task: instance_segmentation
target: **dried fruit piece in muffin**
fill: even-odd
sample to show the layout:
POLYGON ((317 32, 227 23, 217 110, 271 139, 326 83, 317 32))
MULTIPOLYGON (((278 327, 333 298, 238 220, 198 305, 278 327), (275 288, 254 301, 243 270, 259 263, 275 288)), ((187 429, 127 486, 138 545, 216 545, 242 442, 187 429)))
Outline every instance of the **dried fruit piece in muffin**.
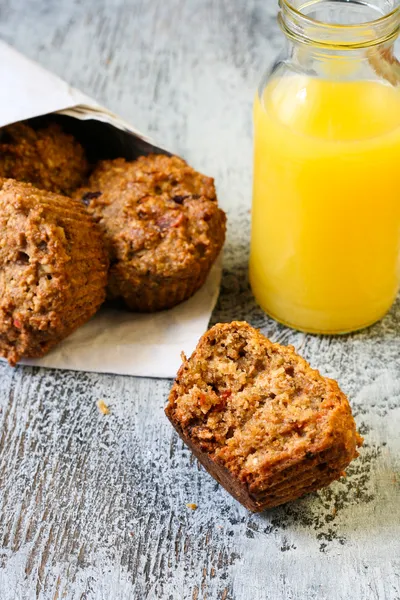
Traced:
POLYGON ((172 307, 188 298, 202 286, 224 243, 226 223, 225 213, 218 207, 213 179, 196 172, 180 158, 161 155, 148 155, 131 162, 120 159, 104 161, 99 164, 90 177, 88 187, 78 190, 76 196, 84 202, 103 230, 109 251, 111 265, 109 278, 108 293, 110 298, 122 298, 130 310, 148 312, 172 307))
POLYGON ((203 336, 190 359, 185 358, 170 394, 166 414, 177 431, 206 469, 239 501, 249 509, 256 512, 288 502, 327 485, 340 477, 350 461, 358 455, 356 447, 363 442, 356 430, 355 424, 347 398, 333 380, 323 377, 295 352, 294 348, 272 343, 257 330, 242 321, 216 325, 203 336))
POLYGON ((39 357, 93 316, 105 299, 108 261, 100 230, 80 202, 35 188, 31 185, 13 180, 0 179, 0 356, 7 358, 10 364, 14 365, 23 357, 39 357))
POLYGON ((20 181, 29 182, 41 189, 67 195, 71 194, 77 187, 82 185, 88 171, 88 164, 83 147, 73 136, 64 132, 58 124, 52 123, 36 130, 24 122, 20 122, 6 127, 0 130, 0 176, 6 178, 12 178, 20 181))

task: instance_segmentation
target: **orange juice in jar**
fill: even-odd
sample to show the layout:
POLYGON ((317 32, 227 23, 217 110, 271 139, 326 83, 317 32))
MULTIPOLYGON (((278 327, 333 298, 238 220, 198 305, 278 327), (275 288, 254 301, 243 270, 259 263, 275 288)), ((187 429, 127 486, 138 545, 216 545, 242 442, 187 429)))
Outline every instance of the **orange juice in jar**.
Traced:
POLYGON ((316 0, 312 2, 281 0, 280 23, 289 40, 287 55, 279 61, 257 94, 254 110, 254 129, 255 143, 250 272, 251 285, 257 301, 266 312, 280 322, 301 330, 319 333, 342 333, 363 328, 380 319, 390 308, 398 292, 400 280, 400 67, 394 55, 394 43, 400 28, 400 6, 394 0, 390 14, 379 14, 389 2, 376 0, 368 5, 339 0, 316 0))

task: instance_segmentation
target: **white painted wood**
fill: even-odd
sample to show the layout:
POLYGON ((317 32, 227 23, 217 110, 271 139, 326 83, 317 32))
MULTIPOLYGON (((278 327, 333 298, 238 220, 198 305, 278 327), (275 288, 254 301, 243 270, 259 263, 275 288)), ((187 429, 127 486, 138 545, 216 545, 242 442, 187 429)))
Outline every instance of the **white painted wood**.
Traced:
POLYGON ((230 498, 196 463, 177 438, 162 412, 171 382, 167 381, 0 366, 0 600, 124 600, 128 599, 197 600, 395 600, 400 598, 400 438, 400 302, 381 323, 362 333, 336 338, 322 338, 293 332, 268 320, 255 305, 247 284, 248 223, 251 194, 251 112, 253 96, 262 71, 278 49, 281 38, 275 20, 276 6, 272 0, 90 0, 42 1, 0 0, 0 36, 187 158, 196 167, 216 177, 221 202, 228 212, 230 221, 222 294, 212 320, 247 319, 277 341, 294 344, 321 372, 337 378, 350 399, 366 443, 359 458, 349 470, 348 478, 315 495, 262 515, 252 516, 230 498), (95 403, 102 397, 110 407, 110 415, 100 415, 95 403), (189 501, 198 504, 196 512, 185 508, 189 501))

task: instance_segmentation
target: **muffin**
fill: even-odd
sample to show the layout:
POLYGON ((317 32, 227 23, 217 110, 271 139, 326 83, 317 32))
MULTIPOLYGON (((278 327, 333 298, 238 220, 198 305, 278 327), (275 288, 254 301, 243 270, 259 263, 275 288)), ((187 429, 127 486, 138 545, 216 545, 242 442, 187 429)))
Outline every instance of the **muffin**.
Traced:
POLYGON ((357 448, 363 441, 358 434, 348 401, 336 382, 322 376, 295 352, 294 348, 272 343, 258 331, 243 321, 216 325, 201 338, 196 349, 188 361, 185 356, 170 394, 166 414, 181 437, 212 476, 245 507, 255 512, 280 505, 323 487, 342 476, 350 461, 358 455, 357 448))
POLYGON ((226 218, 224 213, 218 206, 213 179, 198 173, 179 157, 162 155, 151 155, 142 157, 131 163, 121 158, 100 162, 90 177, 88 186, 78 191, 76 196, 85 203, 104 233, 110 257, 108 292, 109 299, 121 298, 131 311, 150 312, 170 308, 189 298, 204 284, 211 267, 220 252, 225 238, 226 218))
POLYGON ((31 185, 13 180, 0 179, 0 356, 7 358, 10 364, 14 365, 23 357, 39 357, 93 316, 105 299, 108 261, 101 234, 91 217, 80 203, 71 199, 35 188, 31 185))
POLYGON ((9 178, 31 183, 38 188, 65 195, 70 195, 77 187, 82 185, 89 169, 83 148, 73 136, 64 132, 58 124, 53 123, 37 130, 22 122, 11 125, 0 130, 0 177, 9 178))

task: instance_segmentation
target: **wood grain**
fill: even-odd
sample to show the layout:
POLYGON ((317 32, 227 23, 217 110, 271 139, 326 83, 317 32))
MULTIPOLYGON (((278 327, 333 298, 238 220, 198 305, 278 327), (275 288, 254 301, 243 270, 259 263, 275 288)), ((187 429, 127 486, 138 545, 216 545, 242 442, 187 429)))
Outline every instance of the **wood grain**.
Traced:
POLYGON ((358 460, 350 467, 347 478, 300 501, 257 516, 246 512, 204 472, 177 438, 162 412, 171 382, 167 381, 0 366, 0 600, 108 600, 112 599, 219 600, 395 600, 400 598, 400 350, 400 302, 381 323, 362 333, 336 338, 310 336, 291 331, 267 319, 253 302, 247 279, 247 266, 251 188, 251 104, 262 71, 273 58, 280 44, 275 3, 262 0, 135 0, 42 1, 0 0, 0 36, 152 135, 216 179, 220 198, 230 217, 221 296, 212 322, 246 318, 277 342, 294 344, 323 373, 336 378, 350 398, 366 443, 358 460), (95 404, 103 398, 111 413, 103 415, 95 404), (195 511, 185 507, 190 502, 199 505, 195 511))

